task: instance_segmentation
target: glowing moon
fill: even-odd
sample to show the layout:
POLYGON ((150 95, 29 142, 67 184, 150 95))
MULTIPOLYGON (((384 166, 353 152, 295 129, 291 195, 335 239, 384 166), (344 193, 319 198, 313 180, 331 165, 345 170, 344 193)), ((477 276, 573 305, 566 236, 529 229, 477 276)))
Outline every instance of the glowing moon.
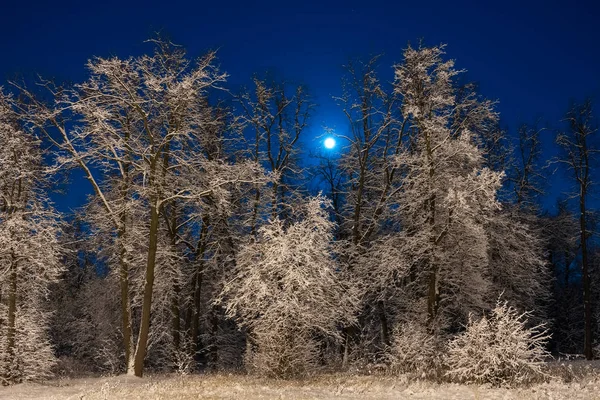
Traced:
POLYGON ((334 139, 332 138, 328 138, 324 140, 324 145, 327 149, 331 149, 335 147, 336 143, 334 139))

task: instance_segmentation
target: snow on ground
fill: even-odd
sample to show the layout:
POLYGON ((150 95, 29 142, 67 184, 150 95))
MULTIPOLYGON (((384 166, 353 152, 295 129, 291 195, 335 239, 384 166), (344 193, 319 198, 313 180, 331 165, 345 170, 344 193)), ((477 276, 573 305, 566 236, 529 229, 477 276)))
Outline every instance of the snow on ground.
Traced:
POLYGON ((255 378, 243 375, 192 375, 188 376, 160 375, 139 378, 124 376, 100 378, 61 379, 42 384, 28 383, 0 389, 0 399, 14 400, 23 399, 71 399, 76 400, 111 399, 127 400, 132 399, 284 399, 365 399, 429 399, 433 400, 450 399, 466 400, 471 399, 508 399, 531 400, 535 399, 570 400, 583 399, 587 400, 600 399, 600 377, 586 378, 578 382, 566 383, 553 382, 540 384, 527 388, 509 389, 451 384, 436 384, 428 382, 410 382, 404 377, 330 375, 302 381, 280 381, 255 378))

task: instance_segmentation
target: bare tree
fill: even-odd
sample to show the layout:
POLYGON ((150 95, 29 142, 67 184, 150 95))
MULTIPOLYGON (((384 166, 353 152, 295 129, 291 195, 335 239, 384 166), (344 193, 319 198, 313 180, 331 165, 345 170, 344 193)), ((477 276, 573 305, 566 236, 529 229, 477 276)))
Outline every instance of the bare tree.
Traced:
POLYGON ((549 308, 549 318, 553 323, 553 337, 551 341, 553 348, 557 353, 568 354, 580 353, 584 342, 584 316, 581 285, 577 275, 580 233, 578 216, 569 208, 567 200, 557 201, 557 215, 544 214, 541 219, 543 235, 546 241, 548 260, 554 279, 553 296, 554 306, 549 308))
POLYGON ((535 125, 531 126, 523 123, 519 128, 518 132, 519 136, 519 140, 517 152, 517 159, 512 166, 513 170, 509 179, 513 182, 513 187, 516 203, 521 207, 530 208, 535 207, 535 201, 537 197, 543 194, 542 186, 545 179, 542 170, 543 165, 540 165, 542 152, 541 133, 545 130, 535 125))
POLYGON ((564 165, 571 174, 575 188, 572 197, 578 199, 581 258, 585 327, 584 354, 587 359, 593 359, 592 315, 593 311, 591 301, 591 288, 588 241, 591 234, 588 228, 590 221, 590 213, 587 207, 587 201, 593 180, 592 171, 598 152, 598 148, 595 140, 598 129, 594 118, 591 100, 587 100, 583 103, 573 105, 566 115, 565 121, 568 125, 568 130, 557 135, 556 142, 563 154, 552 161, 564 165))
POLYGON ((349 135, 337 134, 349 142, 348 153, 342 156, 341 165, 348 179, 346 193, 347 208, 344 228, 349 231, 348 236, 354 245, 368 243, 371 236, 377 229, 384 217, 384 212, 395 191, 397 183, 397 167, 392 158, 400 151, 405 133, 405 125, 401 123, 397 110, 397 97, 386 92, 376 73, 379 57, 374 57, 367 62, 351 62, 346 66, 348 73, 343 82, 343 95, 336 98, 347 118, 350 128, 349 135))
MULTIPOLYGON (((305 86, 299 85, 292 89, 293 93, 289 94, 288 85, 284 82, 277 82, 256 78, 254 80, 254 93, 246 92, 240 95, 239 102, 244 112, 243 119, 254 132, 253 142, 249 144, 248 148, 254 161, 261 164, 274 175, 271 191, 270 202, 272 217, 281 216, 282 208, 285 204, 284 199, 289 192, 293 192, 293 180, 298 178, 301 172, 296 159, 299 153, 299 141, 307 128, 310 114, 314 107, 305 86)), ((255 195, 252 227, 255 234, 257 229, 261 199, 260 190, 257 189, 255 195)))
MULTIPOLYGON (((376 321, 373 336, 381 338, 378 347, 389 346, 389 326, 384 297, 380 297, 379 288, 362 285, 368 280, 363 260, 390 214, 391 207, 398 192, 399 178, 398 169, 393 157, 400 151, 405 135, 405 125, 401 123, 395 95, 380 81, 377 72, 379 56, 364 61, 350 61, 346 66, 346 73, 342 81, 342 95, 335 98, 346 116, 349 128, 348 133, 335 132, 347 145, 336 167, 340 172, 339 197, 345 200, 338 213, 340 221, 339 237, 343 243, 342 257, 348 265, 349 273, 355 283, 365 291, 363 308, 358 327, 347 327, 343 330, 346 337, 344 347, 344 365, 348 363, 349 345, 357 341, 361 330, 369 329, 367 320, 373 316, 376 321)), ((328 169, 320 169, 327 179, 336 178, 330 164, 328 169)))

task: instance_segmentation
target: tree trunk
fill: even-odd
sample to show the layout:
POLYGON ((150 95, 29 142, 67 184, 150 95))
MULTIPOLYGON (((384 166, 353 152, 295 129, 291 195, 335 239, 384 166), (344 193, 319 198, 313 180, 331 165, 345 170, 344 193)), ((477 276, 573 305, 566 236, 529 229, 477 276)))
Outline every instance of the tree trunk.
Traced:
POLYGON ((255 193, 255 197, 254 201, 252 218, 251 227, 251 235, 255 237, 257 234, 258 214, 259 210, 260 198, 261 194, 260 193, 260 189, 256 186, 255 193))
POLYGON ((586 212, 585 196, 586 194, 584 189, 582 188, 580 195, 580 229, 581 239, 582 261, 582 274, 583 286, 584 308, 585 337, 584 338, 584 354, 587 360, 591 360, 593 358, 592 345, 592 318, 591 295, 590 291, 591 289, 589 271, 587 245, 586 212))
POLYGON ((278 192, 279 186, 277 181, 273 183, 273 190, 272 211, 272 218, 274 219, 279 216, 278 203, 278 192))
MULTIPOLYGON (((172 317, 172 334, 174 350, 177 353, 180 349, 181 336, 180 297, 180 288, 178 280, 178 276, 173 285, 173 295, 171 307, 172 317)), ((176 204, 174 201, 171 208, 172 212, 171 221, 171 227, 169 230, 171 237, 171 243, 172 251, 176 253, 177 247, 177 211, 176 204)))
MULTIPOLYGON (((439 302, 439 273, 437 264, 434 258, 434 253, 436 245, 435 231, 436 215, 436 194, 432 193, 427 201, 428 214, 428 222, 431 232, 431 253, 429 256, 429 269, 430 273, 429 277, 428 286, 427 307, 429 322, 433 322, 437 314, 439 302)), ((433 152, 429 135, 426 135, 427 156, 429 167, 429 172, 430 184, 433 185, 433 179, 435 175, 435 170, 433 164, 433 152)))
POLYGON ((159 214, 158 205, 158 201, 154 196, 151 200, 151 216, 149 236, 149 244, 145 280, 142 310, 138 339, 135 355, 134 366, 134 372, 136 376, 143 377, 144 362, 146 354, 150 325, 154 277, 158 239, 159 214))
POLYGON ((203 271, 199 270, 203 267, 203 262, 201 264, 196 272, 195 282, 194 299, 194 305, 191 334, 191 338, 194 348, 196 354, 201 350, 201 345, 199 341, 199 330, 201 311, 201 294, 203 278, 203 271))
POLYGON ((124 212, 121 216, 121 226, 117 234, 117 238, 119 245, 119 260, 120 268, 119 272, 122 321, 123 345, 125 352, 126 370, 128 375, 134 374, 134 344, 132 332, 132 317, 129 298, 129 274, 124 240, 126 235, 126 216, 124 212))
POLYGON ((196 257, 197 266, 194 278, 194 292, 193 315, 191 323, 191 337, 194 354, 197 356, 202 348, 202 345, 199 339, 201 308, 201 299, 204 268, 204 258, 207 246, 208 229, 210 222, 209 217, 205 216, 202 219, 202 227, 196 257))
POLYGON ((171 309, 172 313, 172 327, 173 345, 176 352, 180 350, 180 340, 181 342, 180 334, 181 330, 180 309, 179 303, 180 289, 178 284, 175 284, 173 288, 174 292, 171 309))
POLYGON ((124 244, 121 242, 120 257, 120 279, 121 301, 122 322, 123 338, 123 344, 125 352, 125 357, 127 372, 128 376, 134 373, 134 361, 133 357, 134 353, 134 343, 132 333, 132 320, 129 299, 129 280, 128 267, 125 258, 125 251, 124 244))
POLYGON ((342 369, 344 370, 347 368, 349 360, 349 355, 350 339, 352 335, 352 327, 346 327, 344 328, 343 329, 342 336, 343 340, 342 351, 342 369))
POLYGON ((385 307, 383 301, 379 301, 377 304, 378 315, 380 320, 381 326, 381 338, 384 345, 389 347, 391 343, 389 336, 389 328, 387 318, 385 311, 385 307))
POLYGON ((210 358, 213 370, 218 370, 219 359, 218 356, 218 351, 219 343, 217 342, 219 334, 218 333, 218 328, 220 319, 219 318, 216 307, 212 308, 210 322, 211 320, 211 331, 212 341, 210 349, 210 358))
POLYGON ((10 382, 16 382, 16 377, 11 369, 14 367, 15 355, 16 318, 17 279, 17 263, 13 253, 11 257, 10 271, 8 301, 8 316, 7 339, 7 347, 6 349, 8 357, 6 365, 5 378, 10 382))
POLYGON ((428 300, 427 305, 428 315, 430 322, 434 320, 437 314, 438 308, 439 290, 438 273, 436 265, 432 265, 430 274, 429 278, 428 289, 428 300))

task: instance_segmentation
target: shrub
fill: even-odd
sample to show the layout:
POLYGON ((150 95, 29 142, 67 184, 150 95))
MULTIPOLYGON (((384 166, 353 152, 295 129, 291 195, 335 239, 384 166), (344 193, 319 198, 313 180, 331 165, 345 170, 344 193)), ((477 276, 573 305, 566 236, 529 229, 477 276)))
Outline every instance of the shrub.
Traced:
POLYGON ((506 385, 513 385, 528 382, 534 378, 543 375, 541 361, 548 356, 545 346, 549 336, 542 325, 527 328, 527 318, 530 313, 520 313, 505 302, 498 301, 490 317, 484 317, 477 321, 473 320, 471 315, 465 331, 454 338, 449 344, 448 352, 444 359, 448 369, 447 376, 455 381, 463 383, 490 383, 495 386, 506 385))
POLYGON ((245 364, 248 371, 261 376, 286 379, 307 376, 318 369, 319 351, 319 343, 315 340, 303 329, 295 331, 286 327, 275 327, 271 329, 265 329, 259 327, 253 333, 253 343, 246 349, 245 364))
POLYGON ((428 377, 437 377, 441 369, 442 361, 442 349, 438 339, 432 334, 428 333, 425 327, 413 322, 408 322, 399 329, 394 332, 390 355, 390 364, 391 368, 394 372, 415 374, 419 376, 428 377))

